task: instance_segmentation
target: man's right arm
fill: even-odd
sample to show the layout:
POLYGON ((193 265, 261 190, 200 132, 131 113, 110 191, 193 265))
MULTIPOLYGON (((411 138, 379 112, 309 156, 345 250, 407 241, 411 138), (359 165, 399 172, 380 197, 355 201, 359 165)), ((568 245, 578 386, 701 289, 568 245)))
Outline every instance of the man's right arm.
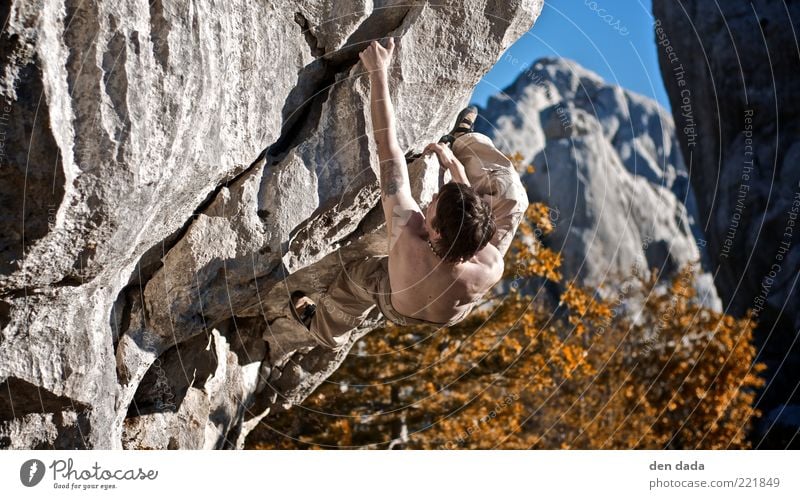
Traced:
POLYGON ((438 159, 441 168, 450 172, 452 182, 461 183, 471 187, 470 182, 463 165, 454 155, 450 148, 446 145, 442 143, 429 143, 424 150, 422 154, 435 153, 438 159))

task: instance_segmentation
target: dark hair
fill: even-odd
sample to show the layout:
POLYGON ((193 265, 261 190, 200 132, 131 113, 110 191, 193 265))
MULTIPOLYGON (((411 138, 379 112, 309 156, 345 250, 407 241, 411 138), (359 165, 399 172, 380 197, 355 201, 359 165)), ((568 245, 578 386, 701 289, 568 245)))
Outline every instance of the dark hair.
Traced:
POLYGON ((488 244, 494 236, 496 231, 496 226, 492 216, 491 208, 482 200, 472 188, 464 184, 451 182, 444 185, 439 192, 434 220, 431 226, 438 231, 441 237, 432 243, 437 254, 442 257, 445 261, 456 262, 469 259, 488 244))

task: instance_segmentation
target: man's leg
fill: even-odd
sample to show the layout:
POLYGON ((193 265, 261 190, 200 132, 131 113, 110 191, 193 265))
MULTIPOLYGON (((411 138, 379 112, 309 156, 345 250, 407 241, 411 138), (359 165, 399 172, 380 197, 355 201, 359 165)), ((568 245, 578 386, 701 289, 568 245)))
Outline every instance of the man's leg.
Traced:
POLYGON ((337 277, 320 299, 310 325, 310 333, 320 343, 335 350, 343 346, 349 339, 351 331, 360 325, 376 305, 378 286, 385 270, 380 261, 388 257, 371 257, 346 264, 337 277))
POLYGON ((497 227, 497 232, 492 242, 502 253, 506 251, 517 227, 528 205, 527 193, 511 160, 498 150, 487 136, 475 132, 462 135, 453 142, 452 149, 455 156, 463 164, 470 183, 477 194, 491 206, 497 227))
POLYGON ((452 144, 452 149, 454 154, 464 166, 473 188, 481 187, 479 194, 485 194, 492 189, 489 183, 493 180, 489 173, 500 170, 505 170, 511 173, 517 174, 510 159, 496 148, 490 138, 477 132, 460 135, 452 144))

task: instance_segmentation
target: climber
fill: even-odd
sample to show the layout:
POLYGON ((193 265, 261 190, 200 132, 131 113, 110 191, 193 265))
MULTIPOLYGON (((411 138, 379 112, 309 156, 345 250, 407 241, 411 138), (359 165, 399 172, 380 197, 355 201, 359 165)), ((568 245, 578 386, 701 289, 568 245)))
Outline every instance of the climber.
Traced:
MULTIPOLYGON (((478 110, 470 106, 461 112, 452 131, 424 149, 423 155, 429 158, 434 154, 443 170, 449 171, 452 180, 441 187, 423 212, 412 196, 406 159, 398 143, 394 112, 388 85, 388 71, 395 44, 393 39, 388 39, 386 47, 374 40, 359 56, 369 75, 373 132, 379 158, 381 198, 387 226, 387 256, 372 256, 346 264, 317 306, 304 291, 292 292, 289 308, 295 319, 305 326, 317 342, 335 350, 346 344, 352 330, 359 326, 375 305, 385 318, 397 325, 428 324, 448 326, 463 320, 470 312, 477 301, 501 279, 504 270, 503 257, 528 205, 527 195, 510 160, 496 149, 489 138, 472 130, 478 110)), ((413 169, 425 168, 424 157, 409 165, 413 169)))

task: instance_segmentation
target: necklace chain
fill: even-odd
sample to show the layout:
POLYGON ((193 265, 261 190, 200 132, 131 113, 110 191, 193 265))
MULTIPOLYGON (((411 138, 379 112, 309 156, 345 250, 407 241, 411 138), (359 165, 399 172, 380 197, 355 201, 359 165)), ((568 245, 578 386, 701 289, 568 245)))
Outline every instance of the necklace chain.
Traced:
POLYGON ((428 239, 428 244, 431 250, 438 258, 442 259, 442 258, 437 252, 432 243, 430 239, 428 239))

